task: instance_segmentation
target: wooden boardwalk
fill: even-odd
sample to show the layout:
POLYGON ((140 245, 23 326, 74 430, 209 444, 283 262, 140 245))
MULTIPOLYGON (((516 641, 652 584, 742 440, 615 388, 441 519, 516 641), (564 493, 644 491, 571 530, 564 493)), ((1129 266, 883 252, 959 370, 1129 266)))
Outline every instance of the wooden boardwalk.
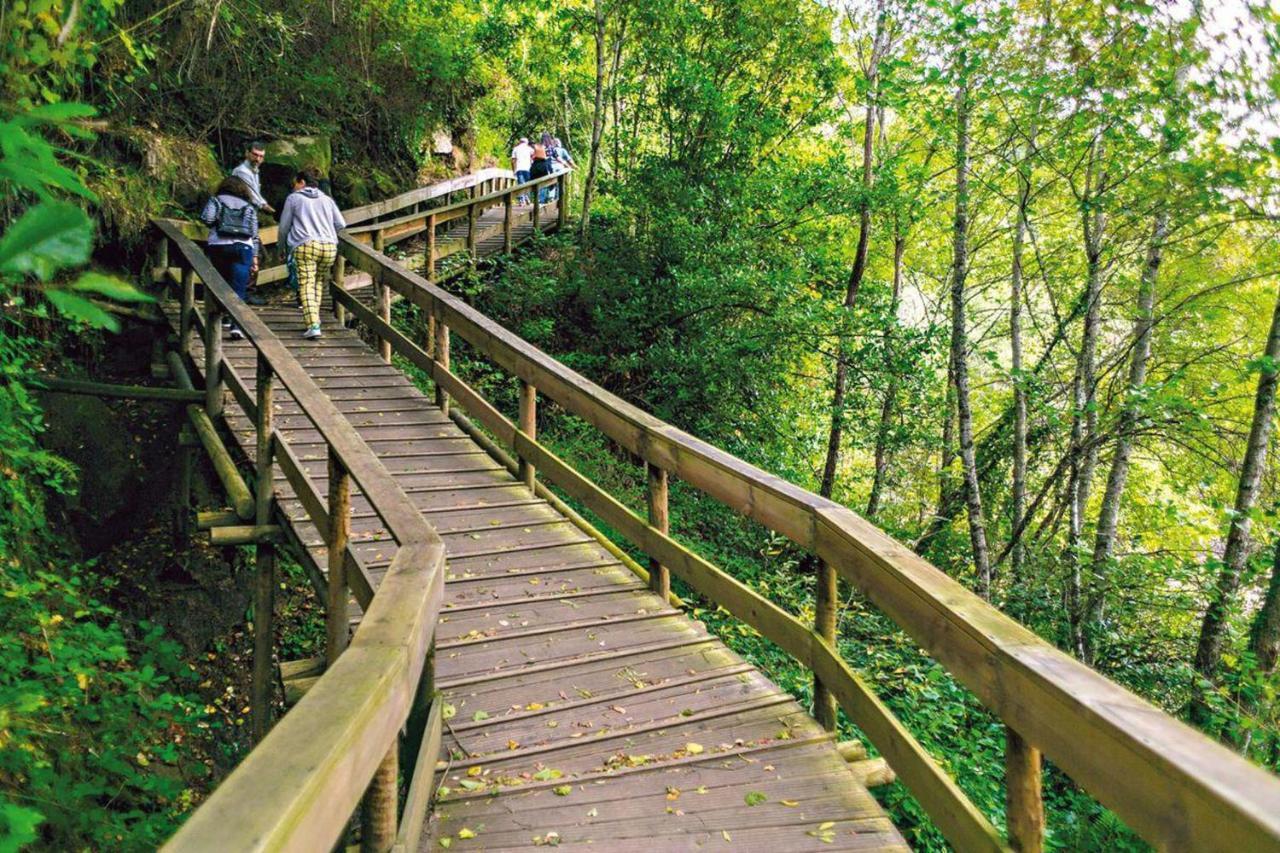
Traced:
MULTIPOLYGON (((300 310, 266 305, 258 312, 357 429, 447 543, 446 599, 437 631, 436 680, 451 713, 436 781, 443 787, 421 849, 439 850, 445 837, 453 849, 519 849, 551 844, 611 850, 683 850, 707 846, 746 849, 905 849, 902 840, 874 799, 859 784, 831 740, 798 703, 693 621, 654 595, 603 546, 536 496, 476 444, 427 397, 326 310, 323 339, 303 341, 300 310)), ((323 495, 326 488, 325 445, 285 388, 276 390, 275 424, 286 445, 323 495)), ((376 586, 397 547, 356 488, 352 501, 352 548, 376 586)), ((275 482, 279 509, 319 578, 326 560, 323 542, 286 479, 275 482)), ((250 343, 227 340, 223 355, 246 387, 253 388, 257 355, 250 343)), ((254 425, 239 407, 229 403, 225 418, 246 457, 254 456, 254 425)))

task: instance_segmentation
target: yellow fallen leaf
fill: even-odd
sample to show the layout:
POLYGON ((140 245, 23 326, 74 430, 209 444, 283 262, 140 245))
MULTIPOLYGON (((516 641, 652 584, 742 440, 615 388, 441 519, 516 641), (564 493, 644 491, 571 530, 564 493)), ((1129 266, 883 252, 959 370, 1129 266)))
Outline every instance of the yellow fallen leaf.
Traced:
POLYGON ((704 752, 704 747, 697 743, 690 742, 686 744, 685 749, 690 755, 698 755, 704 752))
POLYGON ((781 804, 787 807, 795 807, 799 805, 798 801, 783 799, 785 800, 780 800, 781 804))
POLYGON ((476 833, 472 830, 464 826, 457 834, 458 838, 466 840, 467 839, 471 839, 476 837, 476 833))
POLYGON ((820 824, 818 828, 820 832, 828 830, 834 827, 834 822, 825 822, 820 824))
POLYGON ((482 771, 482 767, 478 765, 468 768, 467 775, 474 777, 481 775, 482 771))

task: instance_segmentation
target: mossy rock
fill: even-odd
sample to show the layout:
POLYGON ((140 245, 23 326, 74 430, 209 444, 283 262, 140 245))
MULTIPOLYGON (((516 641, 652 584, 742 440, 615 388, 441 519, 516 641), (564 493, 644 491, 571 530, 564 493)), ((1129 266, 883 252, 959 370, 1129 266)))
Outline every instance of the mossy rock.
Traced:
POLYGON ((266 144, 265 161, 260 168, 261 183, 264 197, 278 208, 292 188, 293 179, 298 171, 307 168, 315 169, 322 178, 330 176, 333 169, 332 141, 326 136, 297 136, 280 138, 266 144))

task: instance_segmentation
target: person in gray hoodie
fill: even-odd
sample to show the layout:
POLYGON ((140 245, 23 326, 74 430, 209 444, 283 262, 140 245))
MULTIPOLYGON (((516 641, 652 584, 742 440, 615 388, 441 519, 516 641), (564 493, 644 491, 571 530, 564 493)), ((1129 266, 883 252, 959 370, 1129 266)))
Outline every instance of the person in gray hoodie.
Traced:
POLYGON ((306 328, 302 337, 312 339, 321 337, 320 309, 323 293, 324 276, 337 259, 337 233, 345 228, 346 224, 335 202, 319 189, 319 177, 313 169, 305 169, 297 174, 293 191, 284 203, 279 220, 279 241, 293 255, 299 283, 299 293, 306 328))

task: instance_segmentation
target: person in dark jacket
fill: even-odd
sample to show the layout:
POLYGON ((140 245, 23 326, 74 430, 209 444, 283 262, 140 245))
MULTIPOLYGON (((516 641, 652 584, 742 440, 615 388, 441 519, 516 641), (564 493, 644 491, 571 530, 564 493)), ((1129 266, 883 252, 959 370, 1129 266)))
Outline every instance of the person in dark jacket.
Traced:
MULTIPOLYGON (((257 210, 250 187, 238 177, 229 176, 220 183, 214 195, 208 198, 199 219, 210 228, 206 250, 214 266, 241 299, 245 299, 251 275, 257 270, 260 248, 258 229, 257 210)), ((228 318, 223 318, 232 339, 243 339, 243 332, 228 318)))
MULTIPOLYGON (((543 144, 534 146, 533 160, 530 172, 530 180, 537 180, 552 174, 552 164, 548 157, 547 149, 543 144)), ((545 185, 538 189, 538 201, 544 205, 548 199, 548 189, 545 185)))

